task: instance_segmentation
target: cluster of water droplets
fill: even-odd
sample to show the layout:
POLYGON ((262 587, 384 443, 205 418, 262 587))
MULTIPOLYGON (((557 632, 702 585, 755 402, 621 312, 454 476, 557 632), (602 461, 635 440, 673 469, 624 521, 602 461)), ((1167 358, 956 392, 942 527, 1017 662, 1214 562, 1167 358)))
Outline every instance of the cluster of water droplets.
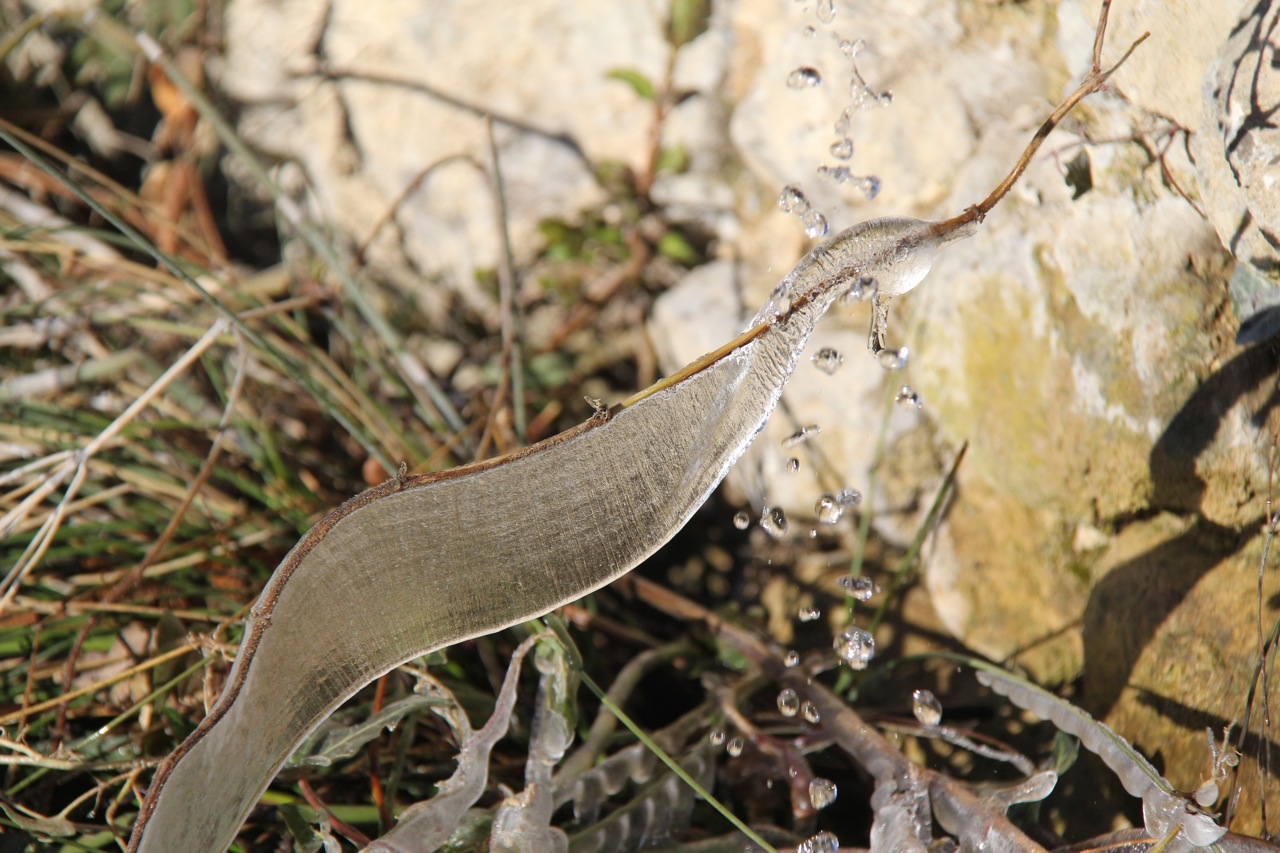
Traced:
POLYGON ((832 525, 836 524, 847 510, 860 505, 862 498, 861 493, 851 488, 845 488, 833 493, 824 493, 817 501, 814 508, 815 514, 821 524, 832 525))
MULTIPOLYGON (((813 207, 801 188, 796 184, 785 186, 779 195, 777 202, 779 209, 786 213, 792 213, 801 219, 806 235, 811 238, 821 238, 827 234, 829 227, 828 221, 824 214, 813 207)), ((801 70, 797 70, 793 75, 801 70)))

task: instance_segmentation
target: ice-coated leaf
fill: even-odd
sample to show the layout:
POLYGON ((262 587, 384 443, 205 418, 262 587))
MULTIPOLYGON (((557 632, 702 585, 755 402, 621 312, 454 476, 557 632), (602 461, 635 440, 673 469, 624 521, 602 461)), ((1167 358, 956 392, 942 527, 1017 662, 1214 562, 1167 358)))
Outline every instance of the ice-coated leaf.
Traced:
POLYGON ((384 729, 394 728, 406 715, 432 705, 439 704, 440 700, 434 697, 415 694, 387 705, 384 709, 363 721, 349 726, 336 726, 324 732, 317 738, 314 749, 300 748, 288 761, 291 766, 314 764, 326 765, 335 761, 352 757, 364 746, 379 736, 384 729))
POLYGON ((756 323, 743 335, 659 383, 575 428, 512 455, 432 475, 396 478, 349 501, 310 530, 278 567, 255 605, 223 694, 197 729, 157 770, 130 841, 129 851, 225 851, 249 810, 292 751, 347 698, 383 673, 430 651, 513 625, 579 598, 631 570, 671 538, 707 498, 766 422, 821 315, 852 282, 869 277, 900 290, 919 281, 942 246, 972 232, 973 227, 891 217, 854 226, 811 252, 781 283, 756 323))
POLYGON ((456 772, 439 786, 437 794, 431 799, 411 806, 402 813, 395 828, 366 848, 366 853, 431 853, 451 836, 465 813, 483 794, 487 785, 489 756, 493 747, 507 733, 515 704, 517 684, 523 658, 539 637, 531 637, 520 645, 514 654, 489 722, 462 742, 456 772))
POLYGON ((1213 845, 1226 833, 1226 829, 1184 797, 1180 796, 1155 768, 1127 741, 1105 724, 1063 699, 1037 686, 992 666, 973 660, 978 681, 1022 708, 1050 721, 1060 730, 1076 737, 1085 748, 1098 755, 1117 776, 1128 793, 1143 800, 1145 829, 1153 838, 1163 839, 1177 826, 1181 830, 1166 849, 1170 853, 1213 845))

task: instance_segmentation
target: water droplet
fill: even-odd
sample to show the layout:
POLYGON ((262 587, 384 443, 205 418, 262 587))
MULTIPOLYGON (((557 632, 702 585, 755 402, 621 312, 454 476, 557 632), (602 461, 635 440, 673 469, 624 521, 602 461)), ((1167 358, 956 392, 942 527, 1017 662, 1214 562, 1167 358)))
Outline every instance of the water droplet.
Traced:
POLYGON ((832 156, 840 160, 847 160, 852 157, 854 150, 853 140, 846 136, 832 144, 830 147, 830 152, 832 156))
POLYGON ((808 66, 804 66, 795 69, 788 75, 786 83, 789 88, 796 89, 812 88, 821 84, 821 73, 816 69, 808 66))
POLYGON ((877 99, 878 102, 881 107, 890 107, 893 101, 893 95, 891 91, 886 90, 878 94, 877 99))
POLYGON ((796 853, 838 853, 840 845, 838 838, 830 832, 823 831, 802 842, 796 849, 796 853))
POLYGON ((922 725, 932 727, 938 725, 941 721, 943 709, 938 699, 930 690, 918 689, 912 693, 913 703, 913 714, 922 725))
POLYGON ((865 669, 875 653, 875 641, 871 634, 859 627, 850 627, 839 633, 833 641, 833 647, 841 659, 854 669, 860 670, 865 669))
POLYGON ((811 362, 820 370, 828 375, 832 375, 842 366, 844 359, 843 355, 836 350, 830 347, 822 347, 810 357, 811 362))
POLYGON ((818 709, 814 703, 810 701, 805 701, 802 706, 801 712, 806 721, 815 725, 821 722, 821 715, 818 709))
POLYGON ((784 468, 787 473, 795 473, 799 471, 800 463, 798 459, 794 457, 791 457, 786 460, 784 468))
POLYGON ((863 576, 846 576, 838 579, 837 584, 856 600, 862 602, 868 601, 874 595, 875 587, 874 583, 870 578, 863 576))
POLYGON ((838 503, 846 509, 858 506, 862 501, 862 495, 858 490, 848 487, 836 491, 835 497, 838 503))
POLYGON ((837 523, 843 514, 844 509, 832 494, 823 494, 815 504, 815 513, 820 523, 832 525, 837 523))
POLYGON ((814 778, 809 784, 809 794, 812 805, 817 809, 822 809, 830 805, 837 799, 837 787, 835 783, 827 779, 821 778, 814 778))
POLYGON ((789 650, 784 659, 785 665, 789 668, 791 668, 799 665, 800 661, 800 656, 797 650, 789 650))
POLYGON ((829 24, 833 22, 835 15, 835 9, 834 0, 818 0, 816 8, 816 14, 819 20, 824 23, 829 24))
POLYGON ((868 200, 872 200, 876 198, 881 189, 881 182, 879 178, 875 176, 866 176, 861 179, 860 189, 868 200))
POLYGON ((780 210, 784 212, 802 214, 810 209, 809 202, 799 186, 793 184, 785 186, 778 197, 777 204, 780 210))
POLYGON ((860 38, 855 40, 846 40, 842 39, 838 41, 839 50, 850 59, 855 59, 860 52, 866 47, 866 43, 865 39, 860 38))
POLYGON ((813 26, 807 26, 803 28, 802 33, 805 37, 809 37, 811 38, 815 36, 817 31, 813 26))
POLYGON ((1203 808, 1208 809, 1212 807, 1220 797, 1218 785, 1212 780, 1208 780, 1194 792, 1194 798, 1197 804, 1203 808))
POLYGON ((847 305, 871 300, 878 292, 876 280, 870 277, 861 277, 856 281, 851 283, 847 290, 839 298, 841 304, 847 305))
POLYGON ((895 402, 901 408, 912 411, 920 411, 923 407, 923 401, 919 394, 907 385, 902 385, 895 397, 895 402))
POLYGON ((810 238, 821 238, 827 234, 829 227, 828 221, 822 213, 813 209, 811 209, 803 215, 802 220, 806 235, 810 238))
POLYGON ((777 699, 777 704, 779 712, 785 717, 795 717, 799 711, 800 707, 800 701, 795 690, 790 688, 785 688, 779 693, 777 699))
POLYGON ((740 530, 746 530, 750 525, 751 520, 749 514, 745 511, 739 511, 734 515, 733 520, 734 526, 740 530))
POLYGON ((736 736, 727 743, 726 751, 730 757, 737 757, 741 755, 745 746, 745 741, 741 736, 736 736))
POLYGON ((781 444, 784 449, 790 449, 818 435, 821 431, 819 426, 815 424, 805 426, 789 436, 782 440, 781 444))
POLYGON ((762 528, 773 537, 779 538, 785 534, 788 524, 785 514, 781 508, 770 508, 766 507, 762 515, 760 523, 762 528))
POLYGON ((821 617, 821 609, 813 606, 807 606, 801 608, 798 613, 798 617, 801 622, 809 622, 817 620, 821 617))
POLYGON ((898 349, 888 348, 882 350, 877 354, 877 358, 881 367, 889 371, 895 371, 903 369, 908 363, 910 352, 908 347, 904 346, 898 349))
POLYGON ((850 169, 846 166, 821 166, 816 170, 819 176, 836 184, 841 185, 853 180, 854 177, 850 169))
POLYGON ((711 744, 715 746, 720 746, 724 744, 726 739, 726 735, 724 731, 719 729, 714 729, 709 732, 708 738, 711 744))

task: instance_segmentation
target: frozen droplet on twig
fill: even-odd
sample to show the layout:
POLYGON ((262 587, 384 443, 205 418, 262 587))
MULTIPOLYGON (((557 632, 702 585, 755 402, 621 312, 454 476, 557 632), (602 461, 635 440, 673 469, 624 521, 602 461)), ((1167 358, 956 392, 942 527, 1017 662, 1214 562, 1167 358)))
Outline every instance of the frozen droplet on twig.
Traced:
POLYGON ((789 88, 796 89, 812 88, 820 85, 822 79, 820 73, 817 69, 807 66, 802 66, 791 71, 787 78, 786 83, 789 88))
POLYGON ((846 166, 821 166, 816 170, 819 176, 836 184, 841 185, 853 180, 854 177, 850 169, 846 166))
POLYGON ((821 524, 835 525, 843 515, 844 509, 832 494, 823 494, 815 504, 815 514, 821 524))
POLYGON ((814 424, 805 426, 783 439, 781 443, 784 449, 790 449, 818 435, 821 431, 818 425, 814 424))
POLYGON ((835 783, 825 778, 814 778, 809 785, 809 795, 811 803, 815 809, 822 809, 834 803, 837 797, 837 787, 835 783))
POLYGON ((913 714, 922 725, 932 727, 939 725, 942 717, 942 707, 938 699, 931 691, 924 689, 918 689, 913 692, 913 714))
POLYGON ((778 694, 777 701, 777 706, 780 713, 785 717, 794 717, 799 713, 800 705, 800 701, 798 695, 794 689, 789 688, 785 688, 778 694))
POLYGON ((779 538, 785 534, 788 526, 788 524, 785 514, 782 509, 777 507, 771 508, 766 507, 763 512, 760 523, 762 528, 773 537, 779 538))
POLYGON ((880 351, 877 355, 877 359, 881 367, 889 371, 896 371, 905 368, 909 360, 910 352, 908 347, 904 346, 896 349, 887 348, 880 351))
POLYGON ((802 221, 806 235, 811 238, 821 238, 827 234, 829 227, 828 221, 824 215, 819 211, 815 209, 811 209, 803 214, 802 221))
POLYGON ((857 506, 862 502, 862 496, 859 491, 850 487, 845 487, 836 492, 835 497, 838 503, 843 507, 847 509, 857 506))
POLYGON ((856 600, 860 602, 868 601, 874 595, 875 585, 871 578, 864 576, 845 576, 838 579, 837 584, 856 600))
POLYGON ((802 214, 810 209, 809 202, 799 186, 792 184, 784 187, 780 193, 777 202, 778 208, 784 212, 802 214))
POLYGON ((811 362, 820 370, 828 375, 832 375, 842 366, 844 359, 843 355, 836 350, 830 347, 820 347, 811 357, 811 362))
POLYGON ((895 403, 901 408, 912 411, 920 411, 923 407, 923 401, 919 394, 909 386, 903 385, 896 394, 895 399, 895 403))
POLYGON ((796 847, 796 853, 838 853, 840 845, 838 838, 833 834, 827 831, 823 831, 809 838, 796 847))
POLYGON ((854 150, 853 140, 846 136, 833 143, 830 147, 830 152, 832 156, 840 160, 847 160, 852 157, 854 150))
POLYGON ((833 647, 841 659, 853 669, 865 669, 875 652, 875 641, 870 633, 858 627, 850 627, 839 633, 833 641, 833 647))

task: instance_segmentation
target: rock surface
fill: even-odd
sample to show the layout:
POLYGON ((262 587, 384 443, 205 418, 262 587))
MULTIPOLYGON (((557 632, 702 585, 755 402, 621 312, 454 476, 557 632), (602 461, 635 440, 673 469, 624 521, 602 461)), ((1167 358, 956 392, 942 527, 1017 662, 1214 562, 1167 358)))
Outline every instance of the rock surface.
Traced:
MULTIPOLYGON (((1260 522, 1274 425, 1273 350, 1235 346, 1241 286, 1229 286, 1237 258, 1251 271, 1248 313, 1275 301, 1280 225, 1280 133, 1266 117, 1280 98, 1273 3, 1129 0, 1116 3, 1105 57, 1115 59, 1142 30, 1153 33, 1111 83, 1050 138, 1020 184, 973 238, 950 248, 918 291, 894 302, 890 341, 913 351, 905 372, 886 374, 865 351, 866 305, 836 309, 812 344, 844 354, 834 375, 802 363, 777 416, 730 483, 756 506, 783 506, 800 534, 808 531, 818 495, 846 485, 871 492, 881 534, 907 542, 961 441, 970 443, 957 494, 925 565, 926 582, 942 622, 962 641, 996 659, 1012 658, 1046 682, 1086 676, 1090 701, 1124 733, 1184 757, 1195 754, 1198 721, 1185 744, 1158 728, 1144 696, 1182 696, 1203 715, 1229 720, 1252 650, 1236 636, 1252 610, 1251 547, 1238 545, 1260 522), (906 383, 924 397, 921 414, 893 407, 894 390, 906 383), (780 440, 811 422, 823 431, 793 453, 780 440), (1163 605, 1147 600, 1170 584, 1183 584, 1163 605), (1208 680, 1217 659, 1229 686, 1208 680), (1205 613, 1220 614, 1221 631, 1211 631, 1205 613), (1141 627, 1114 630, 1137 612, 1141 627)), ((777 210, 778 191, 795 183, 835 230, 877 215, 950 216, 981 199, 1004 175, 1041 121, 1089 66, 1097 3, 960 3, 955 0, 837 2, 830 22, 810 3, 740 0, 717 3, 707 30, 673 57, 673 81, 688 94, 667 117, 661 144, 690 152, 688 170, 659 177, 650 195, 672 218, 697 220, 718 237, 720 260, 697 269, 657 302, 649 329, 663 367, 672 370, 737 334, 777 280, 810 244, 800 219, 777 210), (872 200, 858 179, 836 184, 817 171, 842 166, 883 186, 872 200), (819 85, 787 85, 799 68, 814 68, 819 85), (854 150, 846 161, 831 152, 847 131, 854 150)), ((483 113, 494 114, 519 258, 535 250, 536 222, 606 202, 594 168, 605 161, 643 165, 652 107, 608 73, 626 67, 660 80, 669 60, 660 2, 591 4, 538 0, 492 11, 482 27, 471 4, 381 2, 377 13, 347 0, 233 0, 223 83, 245 106, 240 127, 255 145, 301 164, 320 212, 352 245, 373 237, 369 258, 414 297, 436 305, 434 279, 482 310, 490 303, 474 272, 495 265, 498 247, 484 161, 483 113)))

